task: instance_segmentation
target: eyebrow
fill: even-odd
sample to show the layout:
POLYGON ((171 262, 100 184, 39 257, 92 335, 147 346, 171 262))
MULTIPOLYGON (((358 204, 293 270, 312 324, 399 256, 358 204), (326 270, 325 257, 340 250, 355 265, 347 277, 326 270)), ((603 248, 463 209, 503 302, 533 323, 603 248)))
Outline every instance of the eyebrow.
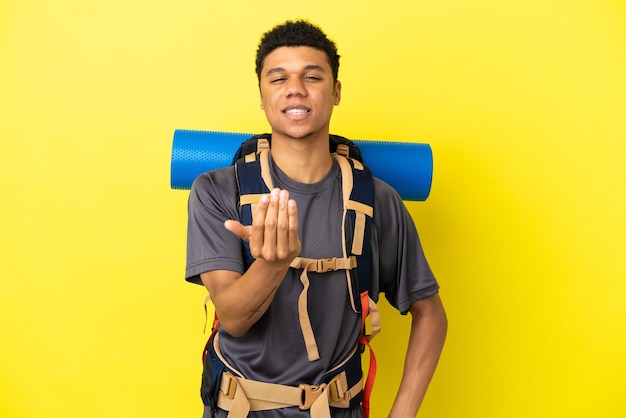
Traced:
MULTIPOLYGON (((323 67, 316 65, 311 64, 304 67, 304 71, 309 71, 313 70, 315 71, 319 71, 323 73, 325 72, 323 67)), ((282 67, 276 67, 267 71, 265 75, 269 76, 275 73, 283 72, 286 70, 282 67)))

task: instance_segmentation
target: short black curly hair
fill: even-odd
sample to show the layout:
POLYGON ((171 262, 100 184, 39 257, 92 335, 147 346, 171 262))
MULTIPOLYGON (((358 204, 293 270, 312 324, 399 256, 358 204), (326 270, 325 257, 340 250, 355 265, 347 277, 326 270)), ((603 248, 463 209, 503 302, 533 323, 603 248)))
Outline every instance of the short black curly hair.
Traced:
POLYGON ((265 33, 262 37, 257 49, 256 58, 256 71, 259 82, 261 78, 261 73, 266 56, 277 48, 286 46, 290 47, 303 46, 313 47, 326 53, 331 68, 334 81, 338 80, 339 60, 340 56, 338 55, 337 48, 334 42, 330 40, 320 28, 306 20, 300 19, 293 21, 289 20, 277 26, 265 33))

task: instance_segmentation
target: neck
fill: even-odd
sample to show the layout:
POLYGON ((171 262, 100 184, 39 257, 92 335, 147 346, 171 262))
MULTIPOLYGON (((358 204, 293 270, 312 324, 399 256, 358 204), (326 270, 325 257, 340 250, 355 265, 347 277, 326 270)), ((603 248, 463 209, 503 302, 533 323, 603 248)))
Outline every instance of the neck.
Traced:
POLYGON ((274 161, 281 170, 288 176, 295 181, 308 184, 314 183, 321 180, 329 171, 332 165, 332 158, 329 151, 328 138, 328 134, 316 138, 286 139, 279 136, 272 137, 272 156, 274 161))

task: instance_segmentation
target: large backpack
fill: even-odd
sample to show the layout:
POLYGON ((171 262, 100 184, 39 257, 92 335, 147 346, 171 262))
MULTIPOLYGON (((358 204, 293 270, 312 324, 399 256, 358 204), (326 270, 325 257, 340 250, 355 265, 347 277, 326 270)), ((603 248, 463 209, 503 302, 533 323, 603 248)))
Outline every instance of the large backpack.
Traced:
MULTIPOLYGON (((347 283, 351 296, 352 309, 362 317, 362 334, 358 344, 369 346, 369 341, 380 329, 377 308, 371 297, 372 280, 371 271, 372 252, 370 239, 374 197, 372 173, 364 164, 361 153, 355 143, 338 135, 329 135, 329 150, 341 168, 344 207, 342 224, 344 229, 343 250, 343 257, 320 259, 312 259, 297 257, 292 263, 290 267, 303 270, 300 276, 304 289, 299 302, 300 323, 307 350, 309 360, 313 361, 319 358, 316 342, 306 309, 306 293, 309 283, 307 273, 311 271, 322 273, 333 270, 345 270, 347 283), (370 315, 370 329, 366 330, 366 319, 370 315)), ((243 142, 233 158, 240 198, 239 205, 242 225, 251 225, 255 207, 261 196, 270 192, 273 187, 269 167, 269 152, 271 145, 271 134, 263 134, 254 136, 243 142)), ((369 397, 375 377, 375 358, 370 347, 370 366, 367 379, 363 388, 363 396, 354 399, 361 402, 366 418, 369 413, 369 397)), ((242 240, 242 250, 245 270, 254 262, 247 242, 242 240)), ((357 376, 348 376, 348 380, 360 379, 360 359, 359 357, 357 376)), ((217 318, 214 324, 213 334, 217 331, 217 318)))

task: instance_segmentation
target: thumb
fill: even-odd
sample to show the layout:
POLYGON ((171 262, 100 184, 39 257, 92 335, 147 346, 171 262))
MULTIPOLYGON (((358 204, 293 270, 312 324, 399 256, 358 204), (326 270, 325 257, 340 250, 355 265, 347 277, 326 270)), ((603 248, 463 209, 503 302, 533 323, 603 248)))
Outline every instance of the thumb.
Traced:
POLYGON ((241 238, 242 240, 249 241, 251 233, 251 226, 245 226, 237 221, 232 220, 228 220, 224 222, 225 228, 235 235, 241 238))

